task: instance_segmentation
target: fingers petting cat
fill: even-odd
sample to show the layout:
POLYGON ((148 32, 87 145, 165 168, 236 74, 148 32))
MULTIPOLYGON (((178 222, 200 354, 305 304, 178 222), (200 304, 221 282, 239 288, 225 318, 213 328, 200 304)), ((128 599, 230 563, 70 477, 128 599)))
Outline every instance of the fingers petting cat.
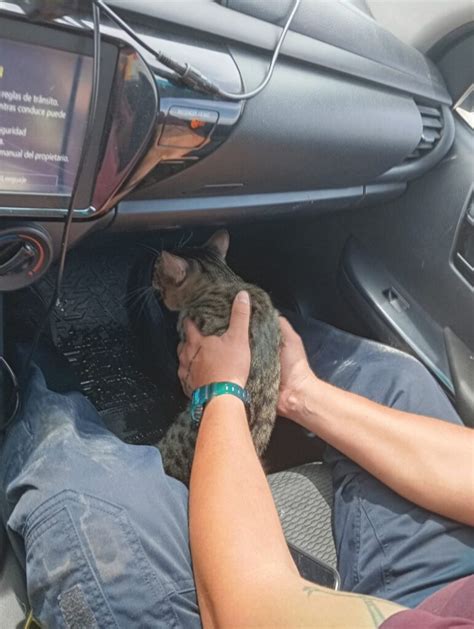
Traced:
POLYGON ((178 375, 184 392, 187 397, 191 397, 193 390, 193 386, 191 380, 191 373, 194 361, 195 361, 202 348, 201 345, 196 347, 188 346, 183 349, 179 355, 180 359, 180 366, 178 370, 178 375))

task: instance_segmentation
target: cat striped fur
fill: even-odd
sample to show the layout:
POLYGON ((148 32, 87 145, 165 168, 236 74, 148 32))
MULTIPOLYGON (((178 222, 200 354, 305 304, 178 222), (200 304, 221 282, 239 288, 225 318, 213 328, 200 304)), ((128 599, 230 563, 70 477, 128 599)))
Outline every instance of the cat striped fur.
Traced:
MULTIPOLYGON (((229 234, 221 229, 203 247, 191 247, 169 253, 164 251, 156 261, 153 277, 153 287, 160 291, 163 301, 170 310, 179 311, 178 330, 181 340, 184 340, 183 320, 189 317, 204 335, 221 335, 227 330, 233 301, 237 293, 243 289, 249 292, 251 303, 251 318, 249 332, 251 355, 251 367, 247 385, 251 398, 248 413, 250 430, 257 454, 261 457, 267 448, 275 421, 280 379, 280 330, 277 311, 273 306, 269 295, 259 287, 247 283, 233 272, 226 264, 225 259, 229 243, 229 234)), ((165 470, 168 474, 188 484, 197 435, 197 431, 192 424, 189 406, 172 424, 158 445, 161 453, 165 470)))

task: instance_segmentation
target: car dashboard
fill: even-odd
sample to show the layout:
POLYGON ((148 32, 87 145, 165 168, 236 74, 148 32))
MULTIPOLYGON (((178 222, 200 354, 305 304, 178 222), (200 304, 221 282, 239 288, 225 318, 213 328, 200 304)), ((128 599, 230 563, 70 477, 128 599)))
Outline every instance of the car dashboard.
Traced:
MULTIPOLYGON (((58 253, 62 222, 66 216, 74 180, 79 177, 71 244, 100 228, 124 231, 161 229, 186 225, 270 218, 279 214, 306 214, 359 207, 403 194, 409 181, 425 173, 445 156, 453 141, 454 129, 449 95, 440 73, 427 57, 397 40, 353 3, 318 3, 316 16, 314 3, 303 3, 287 36, 270 83, 260 95, 250 100, 231 100, 197 91, 175 80, 163 66, 116 25, 102 17, 99 102, 84 168, 78 173, 78 161, 85 130, 92 75, 92 32, 90 16, 78 10, 52 19, 28 13, 21 2, 0 4, 0 233, 1 264, 12 268, 2 280, 2 290, 18 289, 38 279, 58 253)), ((261 82, 282 23, 268 3, 198 2, 200 11, 182 11, 176 3, 116 2, 109 3, 150 47, 197 68, 227 90, 238 93, 261 82)))

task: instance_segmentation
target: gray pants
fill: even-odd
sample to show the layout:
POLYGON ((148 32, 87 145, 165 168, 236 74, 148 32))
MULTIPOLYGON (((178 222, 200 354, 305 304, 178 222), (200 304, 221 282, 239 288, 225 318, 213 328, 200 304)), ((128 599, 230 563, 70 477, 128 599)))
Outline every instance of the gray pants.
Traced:
MULTIPOLYGON (((159 453, 154 447, 126 445, 106 429, 92 405, 79 393, 63 395, 49 391, 39 369, 33 368, 20 415, 4 439, 0 449, 0 510, 16 553, 26 570, 29 599, 37 618, 49 627, 154 627, 200 627, 188 541, 187 490, 181 483, 165 476, 159 453)), ((403 500, 337 452, 329 450, 327 456, 334 469, 335 501, 335 536, 344 588, 378 595, 412 605, 454 579, 474 572, 473 530, 427 512, 403 500)), ((388 405, 460 423, 447 399, 426 371, 412 358, 313 321, 297 326, 304 337, 312 366, 322 378, 388 405)))

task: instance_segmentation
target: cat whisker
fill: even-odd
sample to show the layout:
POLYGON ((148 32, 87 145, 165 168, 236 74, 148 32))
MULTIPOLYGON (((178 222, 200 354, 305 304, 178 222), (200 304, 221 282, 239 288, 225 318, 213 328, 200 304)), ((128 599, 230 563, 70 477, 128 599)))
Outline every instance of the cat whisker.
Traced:
MULTIPOLYGON (((156 297, 156 295, 154 291, 147 293, 145 297, 145 302, 146 300, 147 305, 150 305, 156 297)), ((161 313, 161 308, 160 311, 161 313)))
POLYGON ((148 285, 146 286, 142 286, 137 288, 133 290, 128 292, 128 295, 133 295, 138 293, 145 292, 152 290, 153 290, 153 286, 152 285, 148 285))
POLYGON ((132 299, 145 293, 149 291, 151 287, 140 287, 136 289, 127 293, 124 298, 125 302, 129 301, 132 297, 132 299))
POLYGON ((193 231, 189 231, 187 235, 184 236, 184 239, 181 245, 179 246, 184 247, 190 242, 190 241, 193 237, 193 231))
POLYGON ((156 256, 160 256, 161 255, 161 251, 145 243, 139 243, 138 246, 143 249, 144 249, 149 252, 155 254, 156 256))
POLYGON ((132 308, 138 305, 139 301, 143 299, 149 294, 154 292, 153 287, 143 287, 139 289, 128 294, 124 299, 124 304, 132 308))
POLYGON ((182 234, 176 247, 178 249, 184 248, 188 243, 192 237, 193 236, 193 232, 191 231, 186 233, 186 232, 182 234))
POLYGON ((139 309, 138 313, 137 318, 140 318, 144 312, 147 307, 149 307, 154 296, 153 292, 147 292, 142 298, 142 303, 139 309))
POLYGON ((144 301, 144 297, 140 297, 136 299, 134 303, 129 306, 133 313, 134 318, 139 318, 141 315, 143 307, 144 301))

